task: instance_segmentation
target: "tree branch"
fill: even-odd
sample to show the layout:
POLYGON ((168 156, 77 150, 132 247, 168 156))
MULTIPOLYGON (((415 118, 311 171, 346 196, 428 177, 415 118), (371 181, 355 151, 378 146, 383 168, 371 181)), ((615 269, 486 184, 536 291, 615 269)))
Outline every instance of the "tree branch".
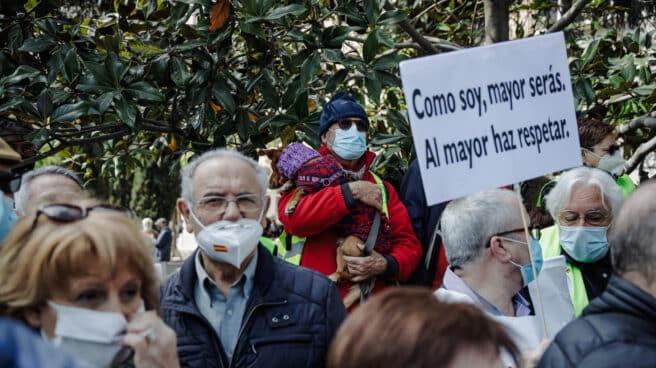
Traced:
MULTIPOLYGON (((421 46, 424 51, 430 54, 435 54, 439 53, 439 50, 433 46, 431 42, 429 41, 414 28, 406 18, 399 23, 400 27, 417 43, 421 46)), ((390 11, 396 10, 394 6, 389 3, 385 3, 384 8, 385 10, 390 11)))
POLYGON ((621 124, 616 127, 615 130, 617 134, 622 135, 635 130, 639 128, 646 127, 651 129, 656 128, 656 111, 650 113, 631 120, 627 122, 621 124))
POLYGON ((591 0, 579 0, 574 4, 573 4, 565 14, 554 24, 548 29, 547 33, 551 33, 561 31, 574 21, 574 20, 579 14, 583 9, 591 0))
POLYGON ((60 141, 59 145, 45 152, 42 152, 30 158, 22 160, 20 164, 14 168, 22 167, 36 162, 40 160, 51 156, 69 147, 92 143, 103 141, 115 138, 122 137, 130 132, 127 130, 122 130, 120 131, 103 135, 99 135, 92 137, 75 140, 67 141, 60 141))
POLYGON ((646 155, 656 149, 656 136, 648 141, 642 144, 636 149, 631 157, 627 161, 625 165, 625 172, 629 173, 635 169, 642 161, 646 155))

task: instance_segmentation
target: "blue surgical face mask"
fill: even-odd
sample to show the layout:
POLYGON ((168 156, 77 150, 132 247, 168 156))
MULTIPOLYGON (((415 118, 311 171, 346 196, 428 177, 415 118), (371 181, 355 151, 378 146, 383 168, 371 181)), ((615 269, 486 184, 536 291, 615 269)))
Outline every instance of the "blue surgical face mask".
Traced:
POLYGON ((366 149, 366 134, 357 130, 356 124, 352 124, 351 128, 347 130, 344 130, 340 128, 336 129, 335 136, 332 146, 333 152, 341 158, 345 160, 352 160, 359 159, 364 153, 366 149))
MULTIPOLYGON (((531 238, 529 245, 525 242, 514 239, 502 237, 507 240, 525 245, 530 246, 533 257, 536 270, 536 274, 539 275, 543 264, 543 259, 541 247, 539 241, 536 239, 531 238)), ((520 268, 522 278, 523 282, 523 287, 527 285, 535 279, 530 261, 529 260, 529 264, 521 265, 511 260, 510 263, 519 268, 520 268)))
POLYGON ((605 256, 608 250, 607 230, 607 226, 595 227, 586 226, 582 227, 575 227, 559 226, 560 238, 560 244, 567 254, 575 260, 582 263, 592 263, 597 261, 605 256))
POLYGON ((13 200, 0 192, 0 195, 2 198, 0 205, 0 244, 9 233, 12 229, 18 219, 13 207, 13 200))

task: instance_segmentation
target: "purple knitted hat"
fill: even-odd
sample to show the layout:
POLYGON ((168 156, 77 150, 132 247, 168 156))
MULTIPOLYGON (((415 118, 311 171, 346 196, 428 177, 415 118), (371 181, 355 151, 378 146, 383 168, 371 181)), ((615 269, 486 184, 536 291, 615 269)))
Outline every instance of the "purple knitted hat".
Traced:
POLYGON ((319 153, 315 150, 301 143, 292 143, 281 152, 277 165, 279 172, 289 179, 294 179, 298 171, 303 165, 306 162, 311 159, 319 156, 319 153))

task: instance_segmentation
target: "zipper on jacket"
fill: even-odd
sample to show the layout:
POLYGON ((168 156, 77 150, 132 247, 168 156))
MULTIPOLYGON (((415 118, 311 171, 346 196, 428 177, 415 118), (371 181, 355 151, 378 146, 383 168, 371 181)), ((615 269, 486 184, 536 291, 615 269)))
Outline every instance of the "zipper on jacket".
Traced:
MULTIPOLYGON (((243 332, 250 319, 256 310, 261 307, 268 306, 276 306, 283 305, 287 304, 287 300, 282 300, 284 301, 278 302, 260 303, 251 308, 249 312, 243 322, 237 337, 237 343, 235 347, 235 351, 239 344, 240 339, 243 332)), ((235 355, 233 351, 233 357, 229 363, 229 367, 233 366, 232 364, 234 360, 235 355)))

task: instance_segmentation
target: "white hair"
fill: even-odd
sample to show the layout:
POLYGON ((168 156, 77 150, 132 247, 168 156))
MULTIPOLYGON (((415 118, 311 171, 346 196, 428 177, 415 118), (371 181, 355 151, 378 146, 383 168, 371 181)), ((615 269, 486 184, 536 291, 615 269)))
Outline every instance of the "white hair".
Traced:
POLYGON ((492 236, 501 232, 513 230, 521 216, 519 203, 515 195, 512 191, 501 189, 488 190, 455 200, 449 203, 442 214, 440 223, 442 231, 442 237, 447 257, 451 266, 460 267, 476 259, 483 251, 492 236))
POLYGON ((232 158, 241 160, 249 165, 255 172, 260 188, 262 205, 264 205, 266 198, 266 193, 268 186, 268 176, 264 168, 252 159, 237 151, 224 149, 217 149, 208 151, 195 158, 186 166, 181 169, 181 197, 185 200, 191 203, 193 202, 193 177, 198 166, 203 162, 214 159, 232 158))
POLYGON ((52 165, 47 165, 34 170, 32 170, 23 175, 21 179, 21 185, 19 191, 15 195, 15 207, 19 214, 26 214, 27 210, 27 204, 31 195, 29 191, 29 184, 35 179, 40 176, 49 175, 60 175, 70 179, 78 185, 80 189, 84 189, 82 181, 79 178, 74 172, 60 166, 52 165))
POLYGON ((624 201, 624 196, 622 191, 611 175, 604 171, 599 169, 587 167, 580 167, 565 172, 559 179, 557 183, 546 197, 546 208, 556 223, 557 225, 559 215, 562 209, 566 206, 570 199, 572 190, 576 186, 582 186, 586 187, 590 186, 599 188, 602 202, 605 206, 607 201, 613 218, 616 218, 624 201))

